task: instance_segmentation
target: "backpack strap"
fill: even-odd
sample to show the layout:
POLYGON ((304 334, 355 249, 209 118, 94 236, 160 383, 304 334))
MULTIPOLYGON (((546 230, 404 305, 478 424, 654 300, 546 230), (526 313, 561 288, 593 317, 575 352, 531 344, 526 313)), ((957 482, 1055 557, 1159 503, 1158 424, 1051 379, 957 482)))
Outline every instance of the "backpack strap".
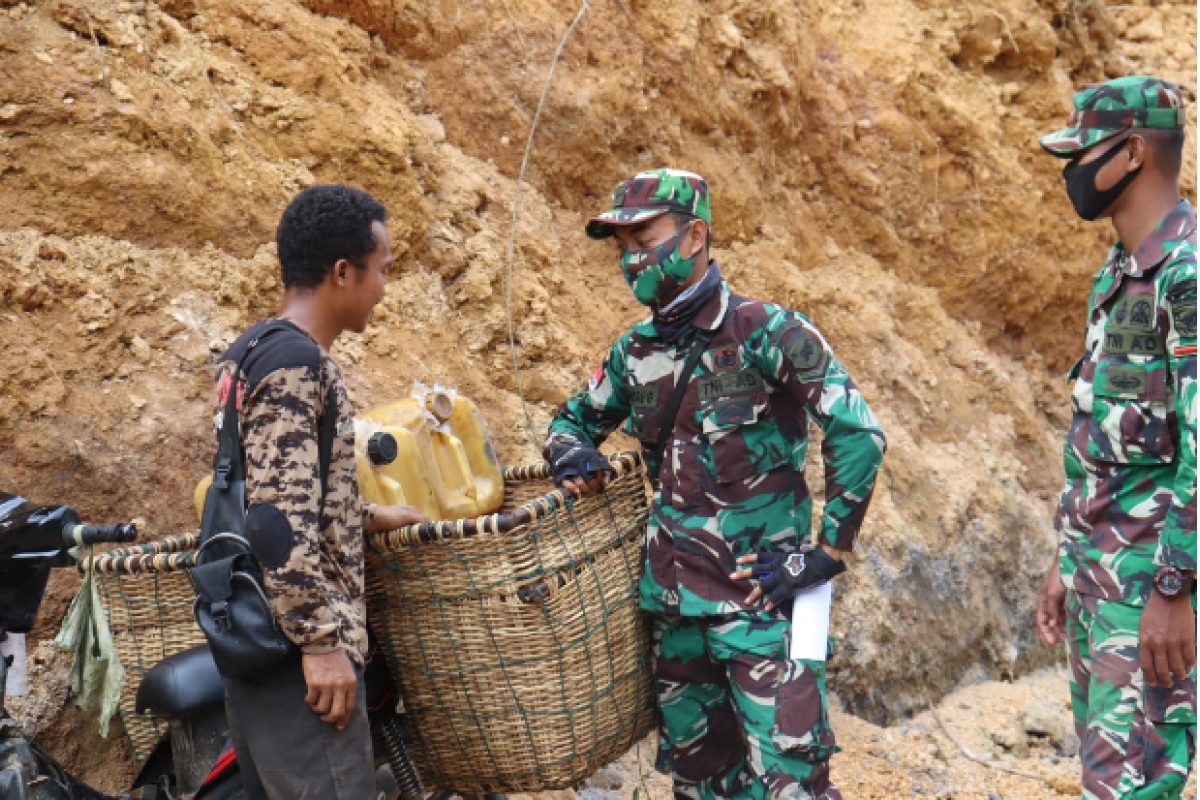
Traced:
POLYGON ((648 454, 647 462, 653 466, 654 473, 651 477, 654 483, 658 483, 666 448, 674 429, 679 409, 694 371, 708 345, 716 334, 716 330, 708 331, 701 330, 697 334, 688 353, 663 416, 659 419, 659 434, 657 440, 648 454))
POLYGON ((336 434, 338 418, 338 399, 335 385, 331 384, 327 389, 323 411, 318 421, 318 451, 321 486, 321 497, 319 513, 323 514, 328 485, 328 477, 332 456, 333 441, 336 434))
POLYGON ((654 485, 658 484, 667 445, 674 431, 678 413, 688 386, 704 352, 734 311, 746 302, 744 298, 731 294, 727 308, 721 324, 711 330, 699 329, 688 353, 679 377, 663 415, 659 420, 659 436, 653 447, 648 451, 646 460, 655 472, 650 476, 654 485))
POLYGON ((236 466, 244 475, 243 454, 240 439, 238 421, 238 388, 244 366, 250 354, 262 340, 276 331, 288 329, 285 324, 274 322, 267 326, 247 344, 247 348, 237 363, 232 373, 224 410, 222 417, 222 425, 218 437, 218 448, 213 477, 213 487, 224 492, 230 484, 230 477, 236 466))
MULTIPOLYGON (((218 438, 218 448, 213 477, 213 486, 219 490, 227 489, 231 481, 231 475, 235 478, 244 476, 244 452, 241 444, 238 426, 238 385, 245 364, 254 348, 269 335, 279 330, 293 330, 290 325, 273 321, 249 342, 246 349, 233 371, 218 438), (236 467, 240 474, 234 472, 236 467)), ((337 426, 337 393, 331 384, 327 390, 323 411, 318 420, 318 450, 321 485, 321 509, 323 510, 332 455, 332 448, 337 426)))

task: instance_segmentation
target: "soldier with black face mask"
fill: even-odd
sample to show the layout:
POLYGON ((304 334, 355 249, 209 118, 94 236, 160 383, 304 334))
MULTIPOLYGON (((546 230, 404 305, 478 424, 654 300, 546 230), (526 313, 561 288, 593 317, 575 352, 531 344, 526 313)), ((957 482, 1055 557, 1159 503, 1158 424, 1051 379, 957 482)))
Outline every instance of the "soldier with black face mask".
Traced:
POLYGON ((1072 672, 1072 702, 1081 748, 1083 798, 1179 798, 1190 771, 1196 731, 1195 663, 1196 477, 1196 219, 1191 205, 1180 197, 1179 182, 1185 116, 1179 87, 1160 79, 1132 76, 1086 86, 1075 93, 1071 126, 1039 140, 1050 154, 1070 160, 1063 172, 1067 194, 1082 219, 1111 218, 1119 238, 1091 286, 1084 354, 1071 371, 1073 418, 1065 449, 1066 484, 1056 517, 1060 561, 1050 570, 1038 597, 1038 625, 1047 643, 1067 642, 1072 672))

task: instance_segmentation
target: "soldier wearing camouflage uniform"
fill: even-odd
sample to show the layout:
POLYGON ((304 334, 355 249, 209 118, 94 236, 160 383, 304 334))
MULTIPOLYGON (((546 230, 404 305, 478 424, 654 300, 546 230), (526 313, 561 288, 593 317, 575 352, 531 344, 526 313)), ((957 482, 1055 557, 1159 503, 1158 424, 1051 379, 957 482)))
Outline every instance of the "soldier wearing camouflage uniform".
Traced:
POLYGON ((1067 191, 1078 214, 1087 221, 1110 216, 1120 238, 1092 282, 1083 355, 1071 370, 1073 418, 1065 448, 1066 485, 1055 520, 1060 539, 1058 565, 1050 572, 1038 596, 1038 624, 1048 643, 1067 642, 1072 673, 1072 704, 1081 747, 1083 797, 1087 800, 1153 800, 1181 797, 1195 753, 1196 394, 1196 219, 1191 205, 1180 197, 1178 182, 1185 116, 1179 87, 1155 78, 1128 77, 1082 87, 1076 94, 1070 127, 1039 139, 1048 153, 1070 161, 1063 170, 1067 191))
POLYGON ((605 481, 607 463, 596 449, 619 425, 642 442, 657 487, 645 542, 639 604, 650 613, 661 724, 659 768, 672 773, 677 798, 841 798, 829 778, 829 758, 837 750, 826 714, 825 662, 789 658, 789 619, 779 607, 795 590, 823 582, 844 570, 840 557, 851 549, 867 508, 885 448, 884 436, 864 399, 820 332, 800 313, 736 295, 707 256, 710 203, 707 182, 693 173, 663 168, 638 174, 616 187, 611 210, 591 219, 586 230, 591 238, 618 238, 624 275, 637 299, 654 312, 619 338, 586 389, 566 401, 551 424, 545 453, 558 482, 574 493, 596 489, 605 481), (810 419, 825 432, 826 498, 817 548, 810 544, 813 503, 804 476, 810 419), (667 428, 667 409, 678 381, 686 385, 673 427, 667 428), (763 588, 755 588, 740 565, 757 560, 763 588), (682 374, 694 347, 699 360, 688 374, 682 374), (765 607, 757 602, 761 592, 773 592, 765 607))
POLYGON ((362 671, 367 650, 363 534, 426 520, 410 506, 366 506, 359 498, 354 450, 354 412, 341 376, 328 351, 344 329, 363 331, 382 296, 391 259, 383 207, 363 191, 340 186, 315 186, 300 193, 285 210, 276 239, 286 293, 279 317, 252 325, 219 360, 216 383, 215 428, 219 431, 228 391, 238 391, 239 425, 245 456, 248 535, 263 566, 267 595, 282 630, 299 652, 257 674, 225 679, 227 716, 238 757, 239 772, 246 800, 289 800, 302 797, 365 800, 376 795, 371 742, 367 722, 362 671), (335 425, 323 507, 318 456, 318 421, 324 417, 335 425), (232 374, 249 347, 240 375, 232 374), (269 324, 283 329, 263 335, 269 324))

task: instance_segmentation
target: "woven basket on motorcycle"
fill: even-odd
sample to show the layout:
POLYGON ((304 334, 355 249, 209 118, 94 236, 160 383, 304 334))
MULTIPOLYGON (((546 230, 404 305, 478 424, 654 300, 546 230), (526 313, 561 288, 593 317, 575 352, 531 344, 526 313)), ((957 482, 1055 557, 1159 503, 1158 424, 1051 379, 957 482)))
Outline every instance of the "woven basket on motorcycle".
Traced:
POLYGON ((119 658, 127 674, 119 705, 122 721, 139 764, 147 758, 166 729, 165 725, 152 716, 138 713, 135 703, 136 692, 146 671, 168 656, 204 643, 203 633, 195 623, 193 613, 194 591, 187 572, 192 566, 198 535, 194 533, 107 552, 96 557, 93 567, 119 658))
POLYGON ((414 756, 427 787, 470 792, 533 791, 571 787, 625 752, 649 732, 654 717, 649 640, 636 598, 641 545, 648 518, 648 488, 640 456, 630 453, 611 458, 617 476, 603 493, 574 501, 554 488, 546 466, 505 470, 506 498, 500 513, 474 519, 424 524, 372 536, 367 557, 369 619, 385 649, 413 726, 414 756))

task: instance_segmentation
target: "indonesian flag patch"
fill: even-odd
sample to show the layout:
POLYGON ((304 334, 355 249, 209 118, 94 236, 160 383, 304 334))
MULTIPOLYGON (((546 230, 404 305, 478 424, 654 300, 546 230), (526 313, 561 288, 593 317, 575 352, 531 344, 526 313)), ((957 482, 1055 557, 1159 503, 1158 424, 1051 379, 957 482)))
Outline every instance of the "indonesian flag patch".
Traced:
POLYGON ((600 385, 604 379, 605 375, 603 364, 596 369, 596 370, 589 382, 588 387, 588 391, 595 391, 600 385))

